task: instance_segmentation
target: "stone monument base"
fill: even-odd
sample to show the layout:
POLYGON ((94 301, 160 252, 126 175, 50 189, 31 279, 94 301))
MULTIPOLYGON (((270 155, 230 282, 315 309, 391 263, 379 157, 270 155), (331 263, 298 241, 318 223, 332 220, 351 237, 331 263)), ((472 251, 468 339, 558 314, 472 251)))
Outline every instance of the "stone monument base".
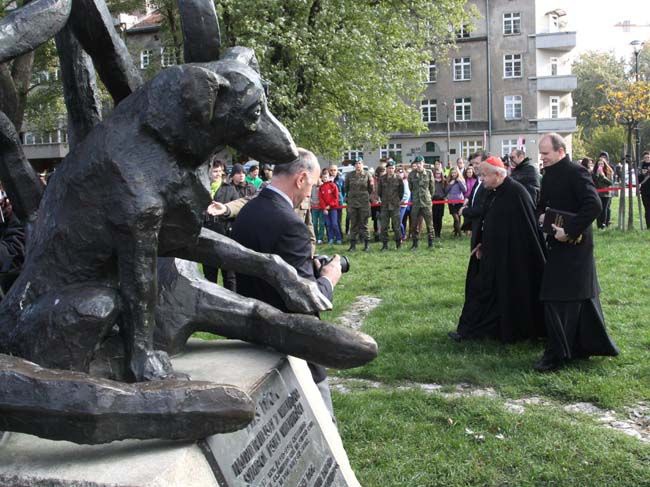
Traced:
POLYGON ((256 402, 256 417, 245 429, 236 432, 212 436, 198 442, 147 441, 129 440, 103 445, 85 446, 62 441, 51 441, 24 434, 8 433, 0 442, 0 485, 8 487, 175 487, 294 486, 298 487, 359 486, 348 460, 339 435, 304 361, 236 340, 218 341, 190 340, 184 354, 172 360, 175 370, 189 374, 193 379, 234 385, 246 391, 256 402))

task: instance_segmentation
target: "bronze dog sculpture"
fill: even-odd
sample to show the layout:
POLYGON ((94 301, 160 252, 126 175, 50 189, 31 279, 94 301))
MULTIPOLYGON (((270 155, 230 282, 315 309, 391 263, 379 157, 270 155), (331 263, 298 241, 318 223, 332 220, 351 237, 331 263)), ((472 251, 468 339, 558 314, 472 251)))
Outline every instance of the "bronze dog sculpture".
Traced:
MULTIPOLYGON (((365 363, 377 355, 376 343, 366 335, 322 322, 308 315, 289 315, 251 299, 242 305, 242 298, 199 279, 184 263, 159 257, 178 257, 199 262, 217 262, 267 278, 282 290, 289 308, 303 313, 326 309, 331 304, 319 294, 315 285, 298 277, 295 271, 277 257, 255 253, 200 227, 210 198, 207 188, 207 162, 212 154, 227 144, 251 156, 279 164, 292 161, 297 153, 288 131, 269 113, 256 59, 249 49, 232 48, 219 61, 172 66, 119 102, 112 114, 89 132, 57 169, 43 197, 29 239, 24 270, 0 305, 0 396, 0 429, 26 432, 50 438, 96 444, 117 439, 162 437, 192 439, 243 427, 253 417, 251 398, 231 387, 175 379, 167 353, 153 348, 157 316, 174 316, 177 328, 160 325, 157 344, 176 353, 193 330, 203 329, 267 345, 329 366, 350 367, 365 363), (125 358, 122 373, 139 383, 128 385, 86 375, 114 328, 118 329, 125 358), (157 269, 160 263, 166 282, 160 289, 157 269)), ((16 144, 1 154, 5 166, 21 156, 16 144)), ((3 141, 16 141, 10 127, 0 120, 3 141)), ((19 180, 5 167, 9 174, 8 186, 19 180)), ((12 194, 20 193, 20 184, 15 183, 12 194)))

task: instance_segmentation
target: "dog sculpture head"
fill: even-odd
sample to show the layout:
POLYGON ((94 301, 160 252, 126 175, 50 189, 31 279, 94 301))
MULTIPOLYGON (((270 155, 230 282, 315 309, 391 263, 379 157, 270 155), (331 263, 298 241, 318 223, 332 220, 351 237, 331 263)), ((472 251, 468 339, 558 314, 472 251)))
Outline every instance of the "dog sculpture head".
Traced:
POLYGON ((296 147, 287 129, 269 112, 258 64, 253 51, 246 48, 236 47, 228 50, 218 62, 182 65, 166 69, 148 84, 145 126, 179 156, 180 162, 199 164, 226 144, 253 158, 279 164, 290 162, 297 158, 296 147))

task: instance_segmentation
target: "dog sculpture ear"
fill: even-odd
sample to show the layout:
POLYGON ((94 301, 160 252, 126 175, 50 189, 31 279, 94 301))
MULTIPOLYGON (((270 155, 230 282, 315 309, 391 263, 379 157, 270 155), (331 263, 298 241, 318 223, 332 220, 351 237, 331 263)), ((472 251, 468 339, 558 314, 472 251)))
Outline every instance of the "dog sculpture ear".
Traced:
POLYGON ((184 109, 185 108, 189 121, 202 127, 209 125, 214 116, 215 105, 220 92, 230 89, 230 84, 226 78, 212 71, 196 66, 186 66, 186 72, 181 81, 181 98, 184 109))
POLYGON ((235 46, 226 50, 222 57, 221 55, 220 61, 227 61, 229 60, 238 62, 248 66, 260 74, 260 69, 258 61, 255 54, 253 50, 249 48, 239 46, 235 46))

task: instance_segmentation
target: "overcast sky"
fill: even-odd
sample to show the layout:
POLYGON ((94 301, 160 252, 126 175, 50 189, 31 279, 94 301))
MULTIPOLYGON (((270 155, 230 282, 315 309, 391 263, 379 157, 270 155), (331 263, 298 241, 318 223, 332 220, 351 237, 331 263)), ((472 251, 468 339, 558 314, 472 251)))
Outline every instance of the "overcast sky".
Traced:
POLYGON ((574 52, 578 53, 590 50, 607 51, 613 49, 618 56, 631 57, 633 50, 629 43, 636 39, 650 43, 650 0, 574 0, 567 4, 567 15, 571 17, 572 26, 577 32, 577 46, 574 52), (624 32, 622 28, 614 26, 616 24, 628 20, 633 24, 640 24, 644 27, 631 27, 629 32, 624 32))

